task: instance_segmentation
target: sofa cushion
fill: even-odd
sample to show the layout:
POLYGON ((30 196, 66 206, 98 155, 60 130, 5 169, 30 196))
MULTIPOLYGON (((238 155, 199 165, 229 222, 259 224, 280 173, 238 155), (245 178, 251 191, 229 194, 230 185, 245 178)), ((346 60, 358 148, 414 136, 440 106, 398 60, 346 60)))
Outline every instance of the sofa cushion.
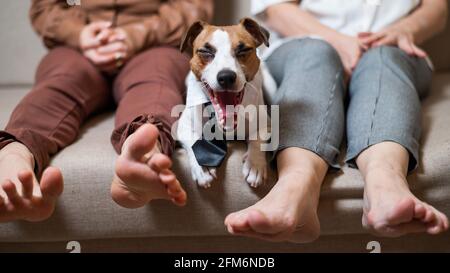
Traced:
MULTIPOLYGON (((113 166, 116 155, 108 139, 113 127, 113 114, 105 113, 90 120, 83 129, 77 142, 64 150, 55 157, 51 164, 61 168, 65 179, 65 191, 59 201, 54 215, 46 221, 38 223, 14 222, 0 225, 0 242, 58 241, 88 239, 173 236, 219 236, 227 234, 222 222, 228 213, 250 206, 262 197, 274 183, 275 177, 272 171, 270 182, 259 190, 253 190, 244 182, 241 172, 241 161, 245 148, 244 143, 230 143, 232 152, 226 162, 219 171, 220 181, 216 181, 210 189, 204 190, 197 187, 190 177, 185 151, 178 149, 174 155, 174 169, 188 192, 188 205, 182 209, 163 201, 156 201, 140 209, 130 210, 119 207, 110 198, 110 184, 113 174, 113 166)), ((423 118, 424 132, 420 169, 409 178, 412 189, 420 197, 450 215, 450 128, 450 74, 443 74, 435 77, 431 96, 425 101, 423 118)), ((361 226, 363 183, 357 170, 344 167, 342 171, 328 176, 323 186, 319 211, 323 234, 331 235, 363 233, 361 226)), ((8 117, 14 106, 27 91, 22 88, 2 88, 0 92, 0 127, 4 128, 8 117)))

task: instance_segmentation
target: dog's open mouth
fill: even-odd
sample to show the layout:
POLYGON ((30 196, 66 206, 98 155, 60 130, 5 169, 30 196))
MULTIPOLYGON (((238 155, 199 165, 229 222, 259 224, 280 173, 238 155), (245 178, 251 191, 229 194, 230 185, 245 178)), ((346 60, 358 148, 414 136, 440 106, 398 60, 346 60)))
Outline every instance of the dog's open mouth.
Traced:
POLYGON ((232 129, 236 128, 237 124, 237 116, 238 112, 237 110, 237 106, 242 104, 243 99, 245 91, 245 85, 242 90, 238 91, 213 91, 205 82, 205 86, 207 87, 208 94, 215 111, 217 120, 222 126, 226 130, 232 129))

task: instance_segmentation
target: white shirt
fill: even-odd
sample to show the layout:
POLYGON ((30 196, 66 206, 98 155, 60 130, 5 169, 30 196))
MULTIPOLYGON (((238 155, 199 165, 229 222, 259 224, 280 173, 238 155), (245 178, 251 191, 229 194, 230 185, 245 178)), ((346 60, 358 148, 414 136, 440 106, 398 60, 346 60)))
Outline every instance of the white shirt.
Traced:
MULTIPOLYGON (((321 23, 342 33, 347 35, 354 36, 361 32, 377 32, 406 16, 410 13, 420 4, 421 0, 301 0, 299 7, 317 18, 321 23)), ((288 0, 252 0, 251 13, 261 19, 265 11, 271 5, 287 2, 293 2, 288 0)), ((280 37, 276 32, 271 32, 271 45, 270 50, 263 51, 263 58, 267 57, 278 47, 285 42, 293 39, 280 37)))

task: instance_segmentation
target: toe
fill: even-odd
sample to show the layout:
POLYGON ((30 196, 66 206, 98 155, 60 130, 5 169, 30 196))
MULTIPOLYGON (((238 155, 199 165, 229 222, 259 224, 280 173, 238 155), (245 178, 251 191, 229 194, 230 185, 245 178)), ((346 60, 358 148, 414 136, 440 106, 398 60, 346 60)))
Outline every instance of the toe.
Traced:
POLYGON ((23 198, 30 199, 32 196, 33 192, 34 174, 30 171, 23 171, 18 173, 18 178, 22 185, 22 194, 23 198))
POLYGON ((234 231, 237 232, 244 232, 250 230, 249 222, 248 221, 248 217, 247 213, 243 212, 239 213, 236 213, 233 217, 228 220, 229 224, 234 231))
POLYGON ((175 175, 171 170, 167 169, 164 169, 166 170, 162 170, 159 174, 159 177, 162 183, 168 187, 178 186, 180 185, 177 185, 178 182, 175 175))
POLYGON ((41 179, 40 186, 42 194, 44 198, 45 199, 49 198, 51 199, 55 199, 61 195, 63 191, 63 178, 62 174, 60 170, 54 167, 48 167, 44 172, 41 179))
POLYGON ((186 204, 187 196, 186 192, 184 190, 181 185, 181 184, 172 171, 166 169, 160 172, 159 176, 161 181, 166 187, 168 198, 173 201, 176 205, 183 206, 186 204))
POLYGON ((152 156, 153 157, 149 160, 148 164, 152 170, 156 172, 157 173, 161 172, 161 171, 166 169, 170 169, 172 165, 172 162, 169 157, 163 154, 159 153, 152 156))
POLYGON ((21 203, 21 199, 19 195, 18 194, 16 187, 12 181, 8 180, 6 180, 2 187, 7 196, 7 197, 11 204, 15 205, 19 205, 21 203))
POLYGON ((232 221, 234 217, 235 217, 237 213, 229 213, 231 214, 227 215, 224 221, 224 225, 229 226, 232 221))
POLYGON ((423 222, 427 223, 431 223, 435 221, 436 221, 436 216, 433 209, 429 205, 425 204, 426 211, 425 216, 423 219, 423 222))
POLYGON ((397 237, 413 233, 419 233, 427 231, 427 227, 422 222, 417 220, 413 220, 412 222, 400 224, 396 226, 390 226, 385 228, 385 233, 380 234, 389 237, 397 237))
POLYGON ((149 124, 145 124, 139 128, 136 132, 132 134, 126 142, 123 153, 126 156, 139 161, 144 157, 144 155, 152 151, 155 145, 159 135, 159 132, 155 125, 149 124))
POLYGON ((425 217, 427 212, 425 206, 420 203, 419 203, 415 206, 414 213, 414 218, 419 220, 423 220, 425 217))
POLYGON ((187 202, 187 195, 184 191, 180 193, 176 196, 177 197, 172 198, 172 202, 177 205, 180 206, 185 206, 187 202))
POLYGON ((406 223, 411 221, 413 219, 414 215, 415 207, 415 203, 413 199, 409 198, 407 198, 399 203, 392 211, 387 217, 387 221, 389 225, 398 225, 402 223, 406 223))
POLYGON ((444 230, 448 230, 449 228, 449 221, 447 216, 443 214, 443 220, 444 226, 444 230))

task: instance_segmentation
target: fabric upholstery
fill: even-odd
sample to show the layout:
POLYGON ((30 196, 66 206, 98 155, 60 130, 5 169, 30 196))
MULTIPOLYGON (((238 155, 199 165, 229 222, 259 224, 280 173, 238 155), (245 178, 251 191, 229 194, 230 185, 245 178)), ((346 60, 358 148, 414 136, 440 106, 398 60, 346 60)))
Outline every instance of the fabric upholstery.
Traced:
MULTIPOLYGON (((267 192, 275 180, 275 176, 272 171, 269 184, 254 192, 244 181, 241 172, 241 159, 245 150, 243 143, 233 143, 230 148, 230 154, 219 171, 220 181, 215 181, 212 188, 205 190, 198 188, 190 177, 185 152, 179 149, 174 154, 175 170, 188 192, 188 205, 183 208, 177 208, 164 201, 158 201, 138 210, 131 210, 120 208, 111 200, 109 191, 114 161, 116 155, 108 140, 113 124, 112 113, 105 113, 90 120, 83 130, 78 141, 56 156, 52 164, 61 168, 65 179, 65 190, 53 217, 41 223, 33 223, 17 222, 0 225, 0 242, 58 241, 88 239, 175 236, 223 236, 227 234, 223 224, 224 217, 230 212, 244 208, 254 203, 267 192)), ((424 132, 420 169, 409 178, 412 189, 420 197, 450 215, 450 171, 450 135, 448 127, 450 123, 450 74, 442 74, 435 77, 431 96, 425 101, 423 117, 424 132)), ((341 173, 329 175, 324 183, 319 210, 323 234, 328 235, 365 233, 361 226, 363 184, 359 171, 345 167, 341 173)), ((0 92, 0 126, 4 126, 13 107, 26 92, 25 88, 2 88, 0 92)))

